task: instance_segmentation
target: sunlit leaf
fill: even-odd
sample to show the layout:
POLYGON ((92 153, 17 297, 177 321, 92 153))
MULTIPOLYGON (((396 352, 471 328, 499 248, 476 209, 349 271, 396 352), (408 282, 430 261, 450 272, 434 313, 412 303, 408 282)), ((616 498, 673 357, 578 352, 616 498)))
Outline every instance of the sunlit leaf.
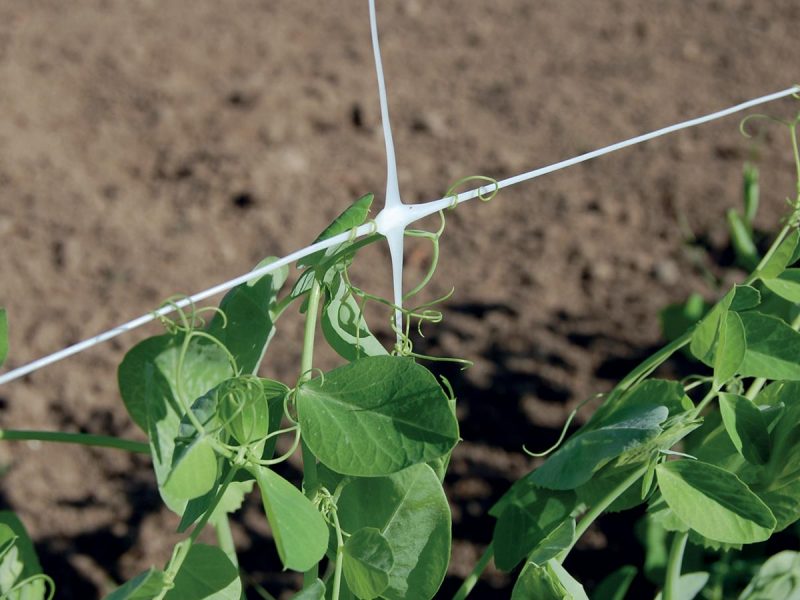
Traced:
POLYGON ((417 463, 430 461, 449 452, 458 441, 458 425, 444 392, 432 373, 409 358, 389 356, 363 358, 301 385, 297 391, 297 409, 304 440, 317 458, 333 470, 348 475, 371 476, 390 474, 417 463))
POLYGON ((165 586, 165 577, 163 571, 153 568, 149 568, 124 584, 105 597, 105 600, 151 600, 156 597, 161 593, 165 586))
POLYGON ((748 398, 736 394, 722 393, 719 396, 720 411, 724 425, 736 450, 740 453, 750 462, 754 464, 765 464, 769 458, 770 444, 769 434, 761 412, 748 398))
POLYGON ((195 543, 190 548, 174 580, 174 587, 167 592, 164 600, 241 600, 242 586, 238 570, 231 562, 225 553, 218 547, 195 543))
POLYGON ((264 508, 280 558, 285 568, 300 571, 306 571, 319 562, 324 555, 328 544, 328 528, 321 514, 299 489, 283 478, 266 467, 253 466, 250 470, 255 476, 261 492, 264 508))
POLYGON ((739 368, 739 373, 744 376, 759 377, 775 379, 800 380, 800 334, 780 319, 756 312, 748 312, 740 314, 745 329, 746 349, 744 358, 739 368))
MULTIPOLYGON (((709 579, 709 573, 705 572, 694 572, 680 575, 676 583, 675 589, 672 596, 681 600, 693 600, 702 591, 709 579)), ((656 596, 655 600, 662 600, 662 594, 660 591, 656 596)))
POLYGON ((717 389, 734 376, 742 363, 746 352, 745 332, 741 317, 736 312, 728 311, 720 322, 717 345, 716 346, 713 366, 714 372, 714 385, 717 389))
POLYGON ((712 540, 733 544, 758 542, 769 538, 777 522, 769 509, 740 479, 730 472, 710 464, 692 460, 670 461, 657 467, 657 476, 660 490, 668 505, 683 522, 702 535, 712 540))
POLYGON ((394 556, 389 542, 377 528, 367 527, 356 531, 350 537, 345 544, 343 554, 343 570, 349 589, 359 598, 363 600, 371 600, 381 595, 388 587, 390 574, 394 564, 394 556))
POLYGON ((343 488, 338 504, 339 516, 343 529, 349 532, 368 527, 377 528, 389 542, 394 558, 388 587, 380 596, 389 600, 429 600, 434 597, 444 578, 450 558, 451 532, 451 519, 449 506, 440 482, 431 468, 423 463, 385 477, 355 478, 343 488))
POLYGON ((760 568, 748 585, 739 596, 737 600, 800 600, 800 553, 790 550, 786 550, 770 557, 760 568))

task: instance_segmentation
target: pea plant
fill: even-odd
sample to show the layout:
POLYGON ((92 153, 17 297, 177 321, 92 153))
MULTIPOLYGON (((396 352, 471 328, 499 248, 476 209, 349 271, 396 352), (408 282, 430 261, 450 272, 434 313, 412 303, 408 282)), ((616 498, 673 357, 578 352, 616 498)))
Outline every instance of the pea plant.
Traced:
MULTIPOLYGON (((119 390, 127 412, 146 437, 146 443, 97 435, 3 430, 0 437, 87 444, 147 454, 151 458, 158 491, 166 506, 180 517, 178 532, 184 535, 165 565, 147 569, 106 596, 106 600, 236 600, 246 595, 228 520, 249 493, 259 493, 277 554, 285 569, 303 574, 298 600, 431 599, 438 593, 451 559, 451 514, 442 486, 451 454, 460 438, 453 389, 424 365, 437 359, 469 364, 463 358, 425 356, 415 349, 411 333, 443 318, 437 306, 449 297, 413 304, 435 273, 447 210, 470 198, 489 200, 499 189, 660 135, 799 91, 794 88, 502 181, 484 177, 462 179, 439 200, 414 207, 400 202, 375 21, 374 1, 369 3, 388 162, 386 206, 371 220, 372 194, 362 196, 336 218, 309 247, 288 257, 264 259, 251 273, 196 296, 172 298, 151 314, 0 378, 1 383, 153 319, 162 323, 165 333, 140 342, 127 353, 118 370, 119 390), (282 315, 292 308, 305 316, 301 358, 292 380, 278 381, 258 375, 282 315), (356 286, 349 275, 361 248, 388 239, 393 262, 394 297, 386 300, 356 286), (434 247, 429 271, 412 290, 402 293, 402 243, 405 236, 426 238, 434 247), (389 349, 372 333, 365 316, 367 304, 384 308, 397 342, 389 349), (315 367, 315 349, 326 342, 342 359, 343 365, 324 373, 315 367), (284 477, 281 464, 300 453, 303 479, 299 486, 284 477), (439 213, 442 227, 433 232, 407 228, 420 217, 439 213), (201 306, 196 302, 224 289, 229 290, 217 307, 201 306), (460 194, 455 189, 475 178, 483 187, 460 194), (217 534, 214 546, 197 540, 207 528, 217 534), (301 269, 289 286, 292 261, 301 269)), ((490 511, 497 520, 493 540, 454 598, 466 598, 491 560, 500 569, 518 573, 512 599, 589 598, 563 564, 575 544, 601 514, 647 504, 648 576, 655 577, 663 600, 731 597, 731 582, 716 571, 682 572, 686 544, 726 553, 768 539, 800 519, 800 408, 800 268, 800 161, 796 130, 800 116, 788 122, 799 185, 782 228, 763 256, 752 238, 752 193, 743 218, 730 217, 750 276, 707 311, 704 304, 669 344, 623 378, 584 426, 545 454, 548 460, 514 484, 490 511), (696 372, 679 382, 653 378, 654 371, 680 349, 696 358, 696 372)), ((53 597, 55 585, 41 570, 28 534, 12 512, 0 512, 0 599, 37 600, 53 597)), ((774 598, 797 592, 798 554, 786 552, 767 559, 739 596, 743 600, 774 598)), ((623 598, 637 572, 627 565, 592 591, 593 598, 623 598)), ((8 352, 6 313, 0 309, 0 365, 8 352)))

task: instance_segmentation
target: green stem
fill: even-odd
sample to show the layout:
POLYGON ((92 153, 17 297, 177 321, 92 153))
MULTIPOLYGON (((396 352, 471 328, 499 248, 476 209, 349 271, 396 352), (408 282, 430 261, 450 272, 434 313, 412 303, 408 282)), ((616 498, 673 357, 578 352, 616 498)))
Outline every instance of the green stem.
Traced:
MULTIPOLYGON (((300 370, 300 384, 310 379, 312 374, 314 347, 317 320, 321 295, 321 288, 319 282, 315 279, 309 294, 304 333, 303 347, 300 370)), ((315 457, 303 439, 301 443, 303 463, 303 488, 307 497, 312 498, 316 490, 317 482, 317 465, 315 457)), ((318 566, 317 564, 303 574, 304 589, 314 584, 318 577, 318 566)))
POLYGON ((483 571, 485 570, 493 556, 493 547, 491 543, 485 549, 483 554, 471 573, 464 581, 458 591, 453 597, 453 600, 464 600, 476 585, 483 571))
POLYGON ((557 559, 559 563, 563 563, 575 544, 582 536, 594 521, 623 493, 644 475, 649 465, 644 465, 635 471, 629 476, 614 488, 604 497, 598 502, 590 508, 577 525, 575 535, 570 545, 558 554, 557 559))
POLYGON ((680 600, 678 595, 679 587, 679 581, 683 558, 685 548, 688 538, 688 531, 686 532, 675 532, 668 560, 664 587, 662 595, 662 600, 680 600))
POLYGON ((339 600, 339 598, 343 565, 343 557, 344 543, 341 528, 335 508, 331 514, 333 521, 337 539, 336 560, 331 600, 339 600))
MULTIPOLYGON (((239 466, 232 466, 223 480, 218 491, 210 505, 206 510, 202 518, 198 521, 189 537, 178 544, 169 563, 165 571, 165 580, 171 582, 176 577, 192 546, 208 522, 212 514, 221 500, 227 488, 232 481, 239 469, 239 466)), ((161 592, 154 600, 163 600, 165 594, 170 590, 165 588, 161 592)))
POLYGON ((145 443, 108 436, 100 435, 51 431, 17 430, 0 430, 0 440, 10 440, 19 441, 32 440, 50 442, 76 444, 87 446, 95 446, 116 449, 136 453, 150 454, 149 445, 145 443))

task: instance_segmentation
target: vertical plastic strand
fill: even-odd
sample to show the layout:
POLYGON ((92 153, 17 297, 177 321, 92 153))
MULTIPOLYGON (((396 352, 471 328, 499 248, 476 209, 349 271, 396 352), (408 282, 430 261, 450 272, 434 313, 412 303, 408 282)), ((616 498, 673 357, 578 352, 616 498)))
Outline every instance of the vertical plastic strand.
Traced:
POLYGON ((379 43, 375 5, 375 0, 369 0, 370 25, 373 50, 378 86, 382 125, 384 137, 387 163, 387 172, 385 208, 396 206, 402 203, 399 191, 395 153, 389 115, 387 96, 379 43))
MULTIPOLYGON (((390 214, 394 215, 403 205, 400 194, 394 146, 388 107, 388 103, 379 42, 375 4, 375 0, 369 0, 369 8, 371 35, 378 87, 382 126, 384 137, 387 164, 386 183, 386 193, 384 207, 381 213, 384 217, 390 214)), ((404 231, 407 221, 389 218, 390 227, 381 232, 386 238, 389 245, 392 268, 393 287, 394 291, 396 338, 399 346, 402 335, 402 279, 403 271, 404 231)))

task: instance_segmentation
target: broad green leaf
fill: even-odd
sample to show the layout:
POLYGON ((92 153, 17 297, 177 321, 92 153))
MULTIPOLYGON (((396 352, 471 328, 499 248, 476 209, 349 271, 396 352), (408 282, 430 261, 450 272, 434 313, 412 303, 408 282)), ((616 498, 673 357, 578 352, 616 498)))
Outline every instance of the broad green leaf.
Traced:
POLYGON ((727 218, 731 241, 739 265, 751 272, 758 264, 759 260, 759 254, 751 234, 751 230, 739 214, 734 208, 727 211, 727 218))
POLYGON ((321 318, 321 325, 324 336, 332 348, 341 356, 351 362, 365 356, 378 356, 388 354, 386 350, 372 334, 364 318, 359 304, 347 288, 341 276, 332 284, 333 296, 327 299, 321 318))
POLYGON ((637 567, 630 565, 626 565, 613 572, 602 580, 593 591, 591 595, 592 600, 625 600, 626 595, 631 584, 637 573, 637 567))
POLYGON ((668 415, 667 406, 639 407, 632 406, 613 414, 620 420, 604 419, 602 425, 585 433, 579 432, 570 438, 565 444, 549 457, 546 462, 532 473, 530 477, 534 484, 550 489, 565 490, 574 489, 591 479, 592 474, 610 460, 624 453, 635 449, 658 435, 661 431, 660 424, 664 422, 668 415))
POLYGON ((24 525, 17 515, 12 511, 0 511, 0 524, 4 525, 10 529, 16 537, 15 545, 19 552, 19 558, 23 565, 22 578, 26 578, 43 573, 42 569, 31 539, 24 525))
POLYGON ((237 567, 233 565, 225 553, 218 547, 195 543, 191 547, 174 580, 174 587, 165 595, 165 600, 241 600, 242 586, 237 567))
POLYGON ((162 497, 171 510, 182 515, 186 505, 186 498, 173 496, 163 489, 173 465, 176 438, 181 437, 181 423, 187 408, 221 382, 231 377, 233 373, 227 354, 215 343, 204 338, 195 337, 190 340, 184 358, 179 380, 178 368, 185 334, 159 336, 145 340, 129 351, 119 368, 118 375, 120 390, 127 409, 133 420, 147 431, 154 468, 162 497))
POLYGON ((389 576, 394 564, 394 558, 389 542, 377 528, 367 527, 353 533, 345 544, 343 552, 343 570, 349 589, 359 598, 363 600, 371 600, 381 595, 387 588, 389 584, 389 576))
POLYGON ((346 475, 377 476, 393 473, 415 464, 430 461, 449 452, 458 440, 458 424, 441 387, 432 373, 409 358, 389 356, 364 357, 298 387, 296 400, 299 420, 304 440, 317 458, 333 470, 346 475))
POLYGON ((679 460, 665 463, 656 468, 660 490, 669 506, 681 520, 704 537, 724 543, 739 544, 758 542, 769 538, 777 523, 769 508, 736 475, 710 464, 692 460, 679 460))
POLYGON ((434 597, 445 576, 450 557, 451 533, 451 519, 449 506, 441 485, 434 472, 428 465, 420 464, 385 477, 357 478, 344 486, 338 504, 340 522, 344 531, 353 532, 366 527, 376 527, 389 542, 394 558, 394 565, 390 573, 389 586, 380 596, 388 600, 428 600, 434 597))
POLYGON ((156 597, 164 589, 165 581, 164 572, 153 568, 149 568, 124 584, 105 597, 105 600, 151 600, 156 597))
POLYGON ((269 415, 269 403, 263 387, 262 380, 250 377, 228 379, 214 390, 216 410, 224 427, 240 445, 247 445, 265 438, 269 431, 270 422, 269 415))
POLYGON ((6 309, 0 308, 0 366, 2 366, 8 354, 8 324, 6 309))
POLYGON ((690 351, 694 357, 708 365, 712 365, 714 348, 718 337, 719 324, 721 320, 727 312, 736 293, 733 288, 714 306, 698 324, 692 333, 690 345, 690 351))
POLYGON ((786 550, 770 557, 760 568, 748 585, 739 596, 737 600, 800 600, 800 553, 790 550, 786 550))
POLYGON ((779 274, 776 278, 763 280, 764 285, 776 294, 789 301, 795 303, 800 303, 800 269, 796 268, 790 268, 779 274))
POLYGON ((784 239, 764 266, 760 270, 758 274, 761 279, 773 279, 779 276, 787 267, 794 254, 800 238, 800 233, 797 229, 793 229, 791 233, 784 239))
POLYGON ((720 321, 720 325, 717 344, 714 357, 714 387, 718 389, 735 375, 744 358, 746 350, 745 330, 741 318, 738 313, 729 310, 720 321))
POLYGON ((553 530, 543 539, 535 547, 528 556, 528 561, 537 564, 544 564, 548 561, 555 558, 564 550, 570 547, 575 540, 576 530, 576 524, 575 519, 569 518, 563 522, 553 530))
MULTIPOLYGON (((288 267, 283 267, 276 272, 265 275, 255 281, 239 285, 226 294, 219 307, 226 317, 216 314, 208 327, 208 333, 221 341, 233 355, 241 372, 247 374, 255 374, 269 343, 275 332, 272 310, 278 292, 288 276, 288 267)), ((259 263, 258 268, 275 261, 273 256, 259 263)))
POLYGON ((544 565, 539 566, 529 563, 524 567, 512 591, 511 600, 588 600, 588 597, 580 583, 575 580, 556 560, 550 560, 544 565))
POLYGON ((187 444, 176 444, 173 456, 173 465, 163 486, 165 492, 172 497, 187 500, 202 496, 212 490, 217 481, 219 469, 219 461, 210 437, 206 435, 200 435, 187 444))
MULTIPOLYGON (((705 572, 694 572, 680 575, 677 582, 673 597, 682 600, 693 600, 702 591, 709 579, 709 573, 705 572)), ((655 600, 662 600, 662 594, 660 591, 656 596, 655 600)))
POLYGON ((719 397, 720 411, 724 425, 736 450, 752 464, 765 464, 769 458, 770 444, 769 434, 761 412, 747 397, 728 393, 721 393, 719 397))
POLYGON ((735 284, 733 290, 733 296, 729 306, 729 310, 735 311, 739 312, 752 309, 759 305, 761 301, 761 294, 757 289, 749 285, 735 284))
POLYGON ((800 334, 781 320, 774 317, 755 312, 741 313, 741 318, 745 329, 746 347, 745 355, 738 372, 744 376, 774 379, 800 380, 800 334))
MULTIPOLYGON (((617 464, 617 462, 611 462, 598 471, 594 473, 590 480, 576 488, 577 498, 589 506, 595 504, 598 499, 606 497, 644 464, 644 459, 635 462, 624 464, 617 464)), ((641 485, 633 485, 615 499, 605 512, 612 513, 624 511, 640 505, 644 502, 641 485)))
MULTIPOLYGON (((316 243, 346 232, 364 223, 368 215, 374 196, 372 193, 368 193, 356 200, 347 208, 329 225, 324 230, 313 242, 316 243)), ((324 256, 334 254, 341 245, 336 248, 331 248, 319 251, 299 260, 297 263, 298 268, 302 268, 316 265, 324 256)))
POLYGON ((265 467, 254 466, 250 470, 254 475, 259 486, 265 511, 280 558, 285 568, 300 571, 306 571, 319 562, 324 555, 328 545, 328 528, 323 517, 310 501, 299 489, 277 474, 265 467))
POLYGON ((512 488, 513 496, 499 515, 495 528, 492 542, 495 554, 495 563, 500 570, 512 571, 521 560, 542 543, 545 538, 563 523, 569 520, 576 503, 576 496, 572 491, 564 492, 546 490, 527 485, 523 492, 512 488))
POLYGON ((291 597, 291 600, 322 600, 325 598, 326 590, 325 584, 318 578, 314 583, 291 597))
POLYGON ((663 407, 667 408, 671 416, 693 409, 691 401, 685 394, 683 386, 679 382, 657 379, 648 379, 639 383, 623 394, 614 396, 600 406, 582 431, 597 429, 603 425, 627 418, 629 411, 637 412, 646 408, 663 407))

